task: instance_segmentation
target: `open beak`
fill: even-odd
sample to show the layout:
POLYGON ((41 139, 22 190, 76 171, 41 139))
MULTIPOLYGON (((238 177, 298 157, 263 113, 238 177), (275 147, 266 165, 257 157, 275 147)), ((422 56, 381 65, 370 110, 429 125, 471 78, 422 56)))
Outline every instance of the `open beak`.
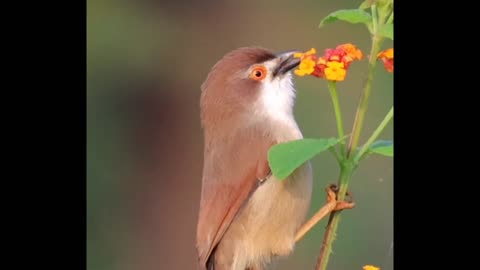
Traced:
POLYGON ((293 56, 296 51, 297 53, 296 49, 291 51, 285 52, 277 54, 277 56, 280 60, 279 64, 278 65, 275 69, 273 73, 273 77, 280 75, 282 75, 290 71, 296 67, 300 64, 300 59, 298 58, 294 58, 293 56))

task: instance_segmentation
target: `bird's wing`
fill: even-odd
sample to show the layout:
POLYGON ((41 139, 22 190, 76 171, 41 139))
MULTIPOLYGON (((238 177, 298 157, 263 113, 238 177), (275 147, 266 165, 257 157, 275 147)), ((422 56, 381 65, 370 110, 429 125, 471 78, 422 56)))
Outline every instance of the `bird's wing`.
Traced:
POLYGON ((202 190, 199 217, 197 228, 197 249, 200 263, 202 268, 205 268, 212 251, 219 242, 239 210, 256 188, 259 182, 258 180, 267 177, 270 172, 267 159, 268 148, 274 144, 267 139, 262 139, 256 138, 249 135, 238 135, 230 140, 224 141, 222 147, 218 147, 217 143, 215 149, 207 146, 205 154, 202 190))

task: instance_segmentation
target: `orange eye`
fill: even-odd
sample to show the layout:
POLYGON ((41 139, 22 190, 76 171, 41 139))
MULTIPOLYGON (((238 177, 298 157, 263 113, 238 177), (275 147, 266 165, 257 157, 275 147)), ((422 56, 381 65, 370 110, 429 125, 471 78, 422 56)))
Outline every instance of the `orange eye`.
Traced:
POLYGON ((254 80, 258 81, 262 80, 266 77, 267 73, 267 71, 265 67, 263 66, 258 66, 254 68, 253 69, 250 74, 249 77, 254 80))

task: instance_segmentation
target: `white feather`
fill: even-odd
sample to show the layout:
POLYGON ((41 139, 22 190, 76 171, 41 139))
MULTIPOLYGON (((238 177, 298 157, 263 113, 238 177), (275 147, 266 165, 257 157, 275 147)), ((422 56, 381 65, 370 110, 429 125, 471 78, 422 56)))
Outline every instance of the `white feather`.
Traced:
POLYGON ((266 78, 262 82, 261 96, 258 101, 256 112, 258 118, 265 117, 274 122, 280 123, 283 126, 289 127, 297 133, 295 137, 301 138, 302 136, 294 117, 294 108, 296 93, 291 72, 285 74, 272 77, 272 71, 278 63, 279 59, 274 59, 263 63, 269 72, 266 78))

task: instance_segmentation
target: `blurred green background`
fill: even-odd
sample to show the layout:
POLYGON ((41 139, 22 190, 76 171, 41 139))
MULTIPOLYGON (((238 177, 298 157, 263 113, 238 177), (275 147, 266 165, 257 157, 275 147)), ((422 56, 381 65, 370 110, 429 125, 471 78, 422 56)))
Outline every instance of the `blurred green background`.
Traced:
MULTIPOLYGON (((111 270, 196 269, 195 232, 202 174, 203 140, 199 117, 200 86, 213 64, 229 51, 239 47, 257 45, 276 51, 295 49, 305 50, 315 47, 320 51, 348 41, 355 44, 367 55, 370 47, 369 33, 364 26, 336 23, 321 29, 317 27, 323 17, 336 9, 357 7, 361 1, 346 0, 270 1, 207 1, 87 0, 87 266, 89 270, 111 270)), ((364 264, 373 264, 385 270, 393 269, 393 159, 373 155, 364 161, 354 176, 350 188, 357 204, 355 209, 344 212, 328 269, 361 269, 364 264)), ((295 115, 305 137, 328 137, 337 135, 333 111, 325 81, 309 77, 295 80, 298 92, 295 115)), ((368 136, 383 118, 393 102, 393 76, 378 65, 362 140, 368 136)), ((296 246, 294 254, 278 263, 276 269, 314 269, 326 223, 325 219, 296 246)), ((347 133, 351 128, 362 83, 366 72, 366 60, 352 64, 346 81, 338 84, 347 133)), ((314 179, 314 197, 311 208, 311 214, 325 202, 324 188, 338 176, 339 169, 330 154, 325 153, 313 159, 314 179)), ((393 139, 393 125, 389 124, 382 138, 393 139)), ((392 47, 392 42, 386 42, 383 47, 392 47)))

